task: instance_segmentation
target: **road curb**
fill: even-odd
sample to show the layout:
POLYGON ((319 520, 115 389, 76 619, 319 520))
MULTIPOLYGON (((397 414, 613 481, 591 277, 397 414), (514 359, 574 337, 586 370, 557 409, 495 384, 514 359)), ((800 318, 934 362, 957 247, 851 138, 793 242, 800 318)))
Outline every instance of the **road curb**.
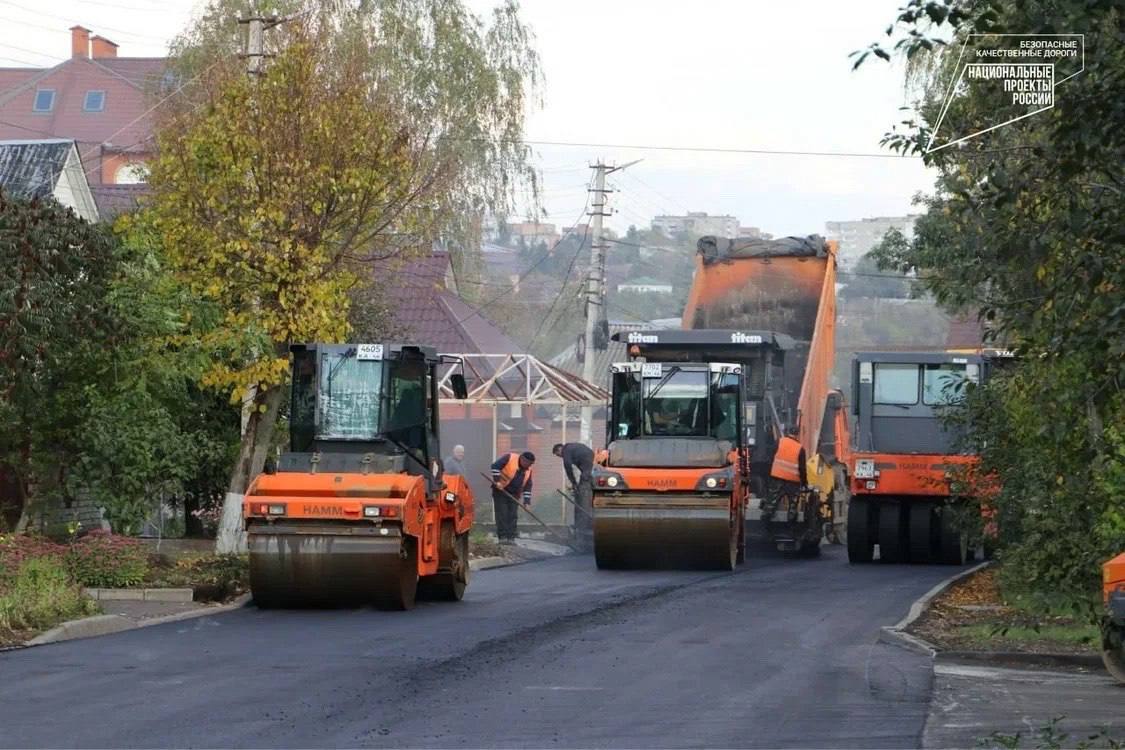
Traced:
POLYGON ((194 592, 192 588, 184 587, 182 588, 133 588, 85 588, 84 593, 92 599, 99 601, 145 601, 176 602, 192 602, 194 592))
POLYGON ((489 557, 470 559, 470 570, 476 571, 509 566, 511 562, 502 557, 495 556, 489 557))
POLYGON ((34 646, 70 640, 99 636, 131 629, 134 625, 133 621, 119 615, 98 615, 65 622, 29 640, 25 645, 34 646))
POLYGON ((119 615, 98 615, 65 622, 26 642, 24 647, 30 647, 94 637, 173 622, 199 618, 222 613, 248 606, 251 600, 249 594, 245 594, 226 604, 158 617, 135 620, 119 615))
POLYGON ((940 652, 937 646, 924 639, 906 632, 906 629, 924 613, 934 599, 955 583, 993 564, 990 559, 949 577, 938 583, 912 604, 908 612, 899 622, 892 626, 882 626, 878 641, 934 657, 940 652))
POLYGON ((994 561, 985 561, 942 581, 913 603, 907 615, 893 626, 883 626, 880 630, 878 641, 930 656, 935 662, 969 664, 995 667, 1082 668, 1102 669, 1102 660, 1099 654, 1038 653, 1014 652, 985 652, 944 650, 925 639, 907 632, 906 629, 924 613, 934 599, 958 581, 991 565, 994 561))

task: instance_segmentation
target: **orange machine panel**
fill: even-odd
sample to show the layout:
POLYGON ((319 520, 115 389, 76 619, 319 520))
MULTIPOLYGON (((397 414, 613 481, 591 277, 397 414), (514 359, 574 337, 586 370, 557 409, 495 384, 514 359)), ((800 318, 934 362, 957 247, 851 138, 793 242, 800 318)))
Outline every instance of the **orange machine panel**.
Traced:
POLYGON ((865 459, 874 461, 876 476, 872 479, 855 477, 853 464, 851 481, 853 494, 946 496, 950 494, 950 472, 956 468, 975 465, 978 459, 974 456, 895 454, 864 452, 855 452, 852 457, 854 462, 865 459))
POLYGON ((402 474, 387 475, 290 473, 262 474, 251 484, 243 503, 244 517, 274 517, 363 521, 365 506, 378 506, 381 510, 377 519, 402 522, 405 532, 421 537, 426 520, 422 506, 425 499, 425 483, 421 477, 402 474), (281 514, 272 512, 271 506, 283 506, 281 514))
POLYGON ((1125 552, 1105 563, 1103 570, 1103 588, 1105 600, 1107 604, 1109 600, 1111 593, 1118 591, 1125 591, 1125 552))

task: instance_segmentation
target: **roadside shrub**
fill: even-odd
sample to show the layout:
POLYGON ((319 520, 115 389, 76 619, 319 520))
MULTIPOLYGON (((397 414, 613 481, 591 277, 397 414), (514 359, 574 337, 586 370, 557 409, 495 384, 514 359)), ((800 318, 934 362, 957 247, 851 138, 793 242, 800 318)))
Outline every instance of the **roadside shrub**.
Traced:
POLYGON ((147 547, 139 540, 103 532, 93 532, 75 541, 68 549, 67 559, 71 575, 79 584, 95 587, 126 587, 142 583, 148 571, 149 555, 147 547))
POLYGON ((84 596, 80 587, 73 582, 62 559, 55 556, 45 556, 26 560, 21 564, 6 593, 0 596, 0 627, 12 630, 40 630, 49 628, 63 621, 95 613, 97 609, 96 604, 84 596))
POLYGON ((238 595, 248 590, 249 586, 248 558, 233 554, 225 554, 181 560, 177 565, 183 572, 195 591, 196 599, 202 601, 222 601, 238 595))
POLYGON ((61 562, 66 558, 66 547, 42 537, 23 534, 0 535, 0 591, 5 591, 12 585, 22 564, 33 558, 51 558, 61 562))

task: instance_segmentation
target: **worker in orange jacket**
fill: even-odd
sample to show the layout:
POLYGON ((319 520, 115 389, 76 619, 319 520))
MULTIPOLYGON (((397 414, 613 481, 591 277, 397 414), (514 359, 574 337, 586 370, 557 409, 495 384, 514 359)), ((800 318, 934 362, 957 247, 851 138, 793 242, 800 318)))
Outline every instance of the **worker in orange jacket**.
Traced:
POLYGON ((533 483, 533 472, 532 467, 536 459, 534 454, 529 451, 520 453, 512 452, 501 455, 491 466, 492 480, 492 489, 497 535, 501 544, 512 544, 517 534, 518 508, 511 498, 519 499, 525 507, 530 506, 533 483))

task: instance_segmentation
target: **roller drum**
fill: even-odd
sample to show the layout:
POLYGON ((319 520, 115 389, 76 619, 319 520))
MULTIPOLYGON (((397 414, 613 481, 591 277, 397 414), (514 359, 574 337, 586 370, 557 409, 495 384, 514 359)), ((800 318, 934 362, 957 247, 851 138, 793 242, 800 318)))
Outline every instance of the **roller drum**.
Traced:
POLYGON ((390 609, 408 609, 413 607, 418 577, 413 538, 403 536, 398 528, 377 529, 372 526, 339 527, 293 524, 271 526, 266 529, 251 529, 248 538, 250 558, 250 585, 254 601, 261 607, 297 607, 358 605, 373 604, 390 609))
POLYGON ((599 568, 674 568, 733 570, 737 559, 737 531, 732 521, 728 501, 684 504, 661 499, 646 503, 632 499, 620 504, 600 498, 595 504, 593 527, 596 560, 599 568))

